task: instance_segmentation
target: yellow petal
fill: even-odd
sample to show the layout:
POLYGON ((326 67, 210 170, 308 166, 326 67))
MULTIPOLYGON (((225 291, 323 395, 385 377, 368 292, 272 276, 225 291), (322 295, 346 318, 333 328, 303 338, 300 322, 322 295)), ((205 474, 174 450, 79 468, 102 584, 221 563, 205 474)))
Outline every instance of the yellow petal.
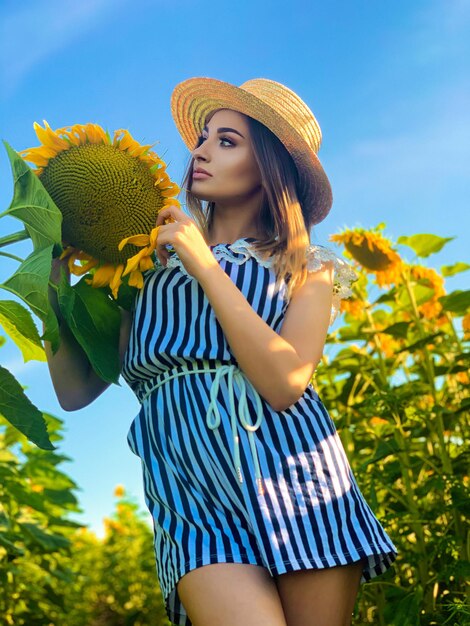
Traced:
POLYGON ((54 148, 43 146, 39 146, 41 147, 37 147, 23 150, 18 152, 24 159, 29 160, 27 157, 31 156, 38 155, 45 157, 49 159, 54 157, 61 151, 54 148))
POLYGON ((180 208, 181 208, 181 203, 175 198, 169 197, 171 198, 165 198, 163 206, 163 208, 165 208, 169 206, 175 205, 180 208))
POLYGON ((43 156, 43 155, 36 152, 37 153, 32 153, 32 151, 28 151, 30 152, 25 156, 22 156, 23 159, 34 164, 38 166, 47 166, 49 162, 49 157, 43 156))
POLYGON ((72 143, 75 145, 81 145, 87 143, 88 139, 87 136, 86 127, 83 125, 77 125, 72 126, 70 130, 66 133, 72 143))
POLYGON ((180 192, 179 187, 175 184, 170 185, 167 189, 161 189, 161 192, 162 196, 167 197, 174 196, 172 195, 176 195, 180 192))
POLYGON ((150 256, 146 256, 140 260, 139 267, 139 268, 141 272, 149 270, 153 268, 154 266, 154 261, 152 257, 150 256))
POLYGON ((82 265, 74 265, 71 271, 74 275, 79 276, 86 274, 91 269, 97 265, 98 265, 99 261, 95 259, 93 259, 82 265))
POLYGON ((117 296, 118 290, 122 282, 121 276, 124 268, 124 264, 119 264, 116 269, 113 277, 111 281, 110 282, 110 286, 112 293, 113 296, 116 300, 117 296))
POLYGON ((132 257, 127 260, 126 268, 122 275, 124 276, 137 269, 142 258, 149 255, 153 251, 149 248, 144 248, 132 257))
POLYGON ((75 262, 77 259, 78 250, 74 250, 70 256, 68 258, 68 266, 70 273, 74 273, 75 267, 75 262))
POLYGON ((135 245, 139 247, 145 246, 149 244, 149 235, 143 234, 138 234, 122 239, 118 246, 118 250, 121 251, 126 244, 130 243, 135 245))
POLYGON ((92 283, 92 287, 102 287, 110 284, 114 276, 116 269, 115 265, 109 264, 104 264, 96 270, 93 276, 92 283))
POLYGON ((151 232, 149 237, 150 241, 150 247, 153 249, 157 248, 156 247, 158 231, 159 231, 159 226, 153 228, 151 232))
POLYGON ((86 132, 90 143, 97 144, 107 143, 107 138, 103 130, 99 125, 93 124, 86 124, 86 132))
POLYGON ((57 133, 52 130, 45 120, 42 121, 45 125, 44 130, 38 123, 34 122, 33 126, 37 136, 43 145, 52 148, 57 152, 68 149, 69 145, 66 141, 61 138, 57 133))
POLYGON ((69 246, 64 249, 59 258, 61 260, 69 256, 73 253, 77 251, 76 250, 73 246, 69 246))
POLYGON ((133 286, 139 288, 140 290, 143 286, 143 278, 142 274, 139 270, 135 270, 130 273, 129 281, 128 282, 129 286, 133 286))
POLYGON ((121 129, 122 136, 119 143, 119 148, 122 150, 126 150, 131 147, 136 143, 129 132, 125 129, 121 129))

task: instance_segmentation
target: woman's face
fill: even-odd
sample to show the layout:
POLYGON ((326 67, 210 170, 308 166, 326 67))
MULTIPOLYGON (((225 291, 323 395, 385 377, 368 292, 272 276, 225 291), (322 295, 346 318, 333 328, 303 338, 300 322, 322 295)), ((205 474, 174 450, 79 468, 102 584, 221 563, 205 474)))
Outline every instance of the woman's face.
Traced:
POLYGON ((222 109, 215 112, 203 130, 199 141, 200 145, 192 153, 194 160, 191 193, 201 200, 211 201, 222 204, 245 202, 260 194, 261 190, 261 177, 254 155, 247 120, 243 114, 227 109, 222 109), (197 169, 203 168, 209 175, 198 177, 197 169))

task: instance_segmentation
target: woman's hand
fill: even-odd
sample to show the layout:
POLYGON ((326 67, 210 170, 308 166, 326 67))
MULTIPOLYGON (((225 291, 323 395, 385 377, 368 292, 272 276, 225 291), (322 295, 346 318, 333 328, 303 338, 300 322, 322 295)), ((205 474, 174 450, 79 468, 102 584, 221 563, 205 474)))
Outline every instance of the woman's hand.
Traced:
POLYGON ((188 273, 198 280, 210 267, 219 266, 196 223, 179 208, 175 206, 170 206, 160 211, 155 225, 159 227, 157 238, 156 253, 161 263, 165 266, 170 255, 164 246, 169 244, 173 247, 188 273), (164 222, 170 220, 168 224, 164 222))

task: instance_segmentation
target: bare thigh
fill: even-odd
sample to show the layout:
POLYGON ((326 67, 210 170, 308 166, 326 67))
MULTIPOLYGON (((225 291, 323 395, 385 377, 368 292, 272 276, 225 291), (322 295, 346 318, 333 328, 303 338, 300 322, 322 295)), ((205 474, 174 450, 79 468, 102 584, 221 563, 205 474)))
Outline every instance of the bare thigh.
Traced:
POLYGON ((363 568, 363 561, 347 565, 316 570, 309 570, 295 571, 280 575, 275 579, 288 626, 350 626, 363 568))
POLYGON ((249 564, 217 563, 200 567, 185 574, 178 583, 177 590, 183 605, 194 626, 287 626, 275 581, 264 567, 249 564))

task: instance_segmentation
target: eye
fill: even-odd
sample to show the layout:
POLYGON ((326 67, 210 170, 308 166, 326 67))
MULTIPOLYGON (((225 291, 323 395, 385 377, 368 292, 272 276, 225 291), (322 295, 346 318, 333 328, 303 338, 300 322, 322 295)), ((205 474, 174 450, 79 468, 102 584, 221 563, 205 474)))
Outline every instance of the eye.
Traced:
MULTIPOLYGON (((230 139, 226 137, 220 137, 220 141, 225 142, 226 142, 231 146, 235 145, 235 143, 230 139)), ((197 148, 202 145, 202 143, 208 138, 201 135, 202 136, 199 136, 196 147, 197 148)))
POLYGON ((227 143, 231 146, 235 145, 234 142, 226 137, 220 137, 220 141, 222 141, 229 142, 227 143))

